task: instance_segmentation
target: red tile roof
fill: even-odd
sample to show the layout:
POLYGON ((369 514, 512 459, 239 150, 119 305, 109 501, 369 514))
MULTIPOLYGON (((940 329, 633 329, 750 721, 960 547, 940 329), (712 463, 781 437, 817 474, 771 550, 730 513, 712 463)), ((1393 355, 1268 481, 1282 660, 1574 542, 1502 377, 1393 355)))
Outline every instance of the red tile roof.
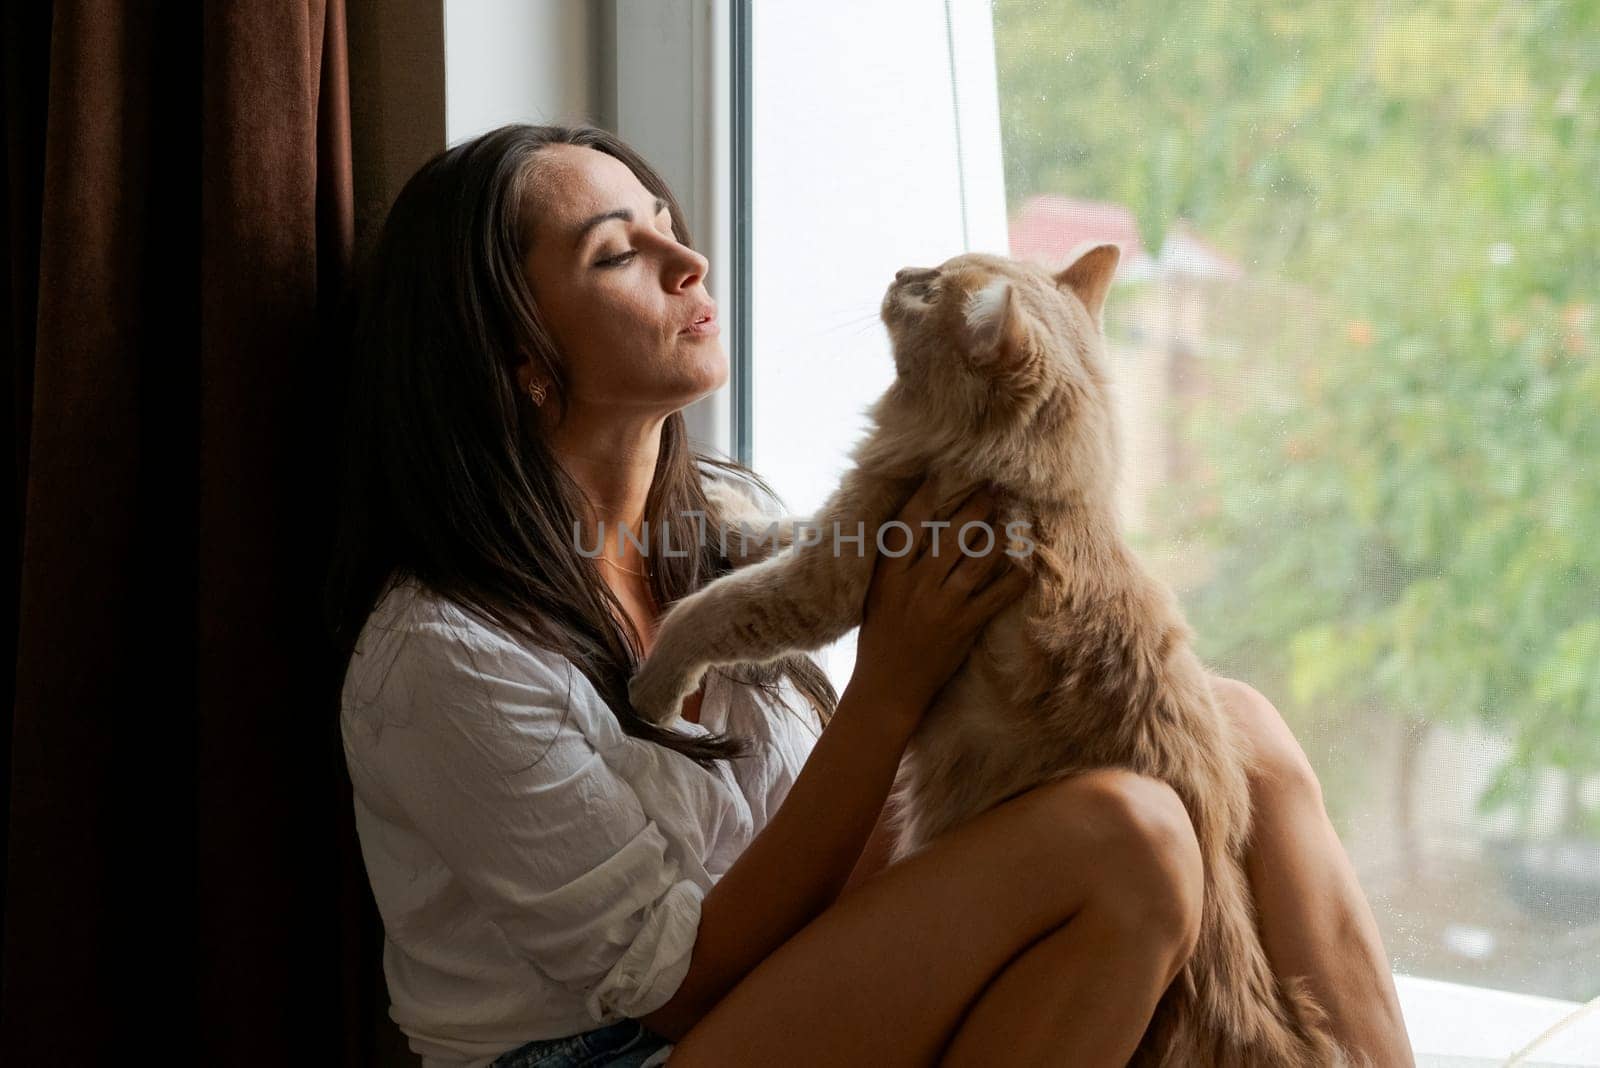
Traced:
MULTIPOLYGON (((1144 274, 1157 264, 1143 245, 1136 218, 1128 208, 1118 204, 1042 193, 1027 199, 1009 226, 1010 256, 1054 269, 1065 265, 1072 252, 1087 242, 1117 243, 1122 253, 1121 275, 1144 274)), ((1167 269, 1179 272, 1237 278, 1243 275, 1242 265, 1202 239, 1181 220, 1171 227, 1158 259, 1167 269)))
POLYGON ((1064 266, 1068 255, 1085 242, 1109 242, 1119 245, 1126 266, 1147 264, 1150 258, 1142 243, 1136 219, 1128 208, 1114 203, 1085 200, 1050 194, 1029 197, 1009 225, 1010 256, 1053 268, 1064 266))

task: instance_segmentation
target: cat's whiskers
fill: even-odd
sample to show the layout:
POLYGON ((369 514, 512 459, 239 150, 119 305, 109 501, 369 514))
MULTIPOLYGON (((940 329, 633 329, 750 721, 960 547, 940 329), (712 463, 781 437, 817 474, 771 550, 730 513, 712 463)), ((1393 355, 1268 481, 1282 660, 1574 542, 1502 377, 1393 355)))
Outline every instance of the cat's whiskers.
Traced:
POLYGON ((844 330, 850 330, 852 335, 860 333, 866 325, 879 322, 879 313, 874 309, 863 315, 851 317, 832 325, 823 327, 814 332, 818 335, 825 335, 834 333, 844 330))

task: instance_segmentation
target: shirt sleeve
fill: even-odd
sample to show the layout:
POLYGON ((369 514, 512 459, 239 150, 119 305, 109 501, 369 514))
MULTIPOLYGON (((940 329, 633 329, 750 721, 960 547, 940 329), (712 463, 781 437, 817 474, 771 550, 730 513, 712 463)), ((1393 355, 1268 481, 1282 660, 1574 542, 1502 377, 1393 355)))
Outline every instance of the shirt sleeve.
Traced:
POLYGON ((384 722, 370 751, 397 804, 515 951, 555 981, 582 995, 596 1026, 649 1013, 671 999, 687 973, 705 891, 681 872, 660 826, 646 815, 635 791, 590 744, 577 719, 596 712, 579 701, 599 702, 577 673, 569 696, 567 674, 514 643, 446 622, 427 621, 407 627, 377 703, 384 722))

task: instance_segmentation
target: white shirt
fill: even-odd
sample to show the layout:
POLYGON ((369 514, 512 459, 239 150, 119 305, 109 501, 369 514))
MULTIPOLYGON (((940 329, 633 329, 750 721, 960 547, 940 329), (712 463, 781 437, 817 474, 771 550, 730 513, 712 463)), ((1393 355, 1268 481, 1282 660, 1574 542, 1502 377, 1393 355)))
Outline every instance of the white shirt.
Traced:
MULTIPOLYGON (((781 705, 757 689, 709 672, 698 725, 677 717, 671 727, 694 736, 725 729, 756 739, 756 753, 708 771, 678 753, 625 735, 591 683, 569 660, 489 625, 409 581, 391 590, 368 619, 344 680, 341 727, 363 857, 385 930, 383 963, 393 1017, 426 1067, 489 1064, 496 1056, 534 1039, 565 1037, 651 1012, 671 998, 687 972, 703 899, 785 798, 822 727, 813 706, 784 678, 781 705)), ((670 1048, 645 1063, 661 1064, 670 1048)))

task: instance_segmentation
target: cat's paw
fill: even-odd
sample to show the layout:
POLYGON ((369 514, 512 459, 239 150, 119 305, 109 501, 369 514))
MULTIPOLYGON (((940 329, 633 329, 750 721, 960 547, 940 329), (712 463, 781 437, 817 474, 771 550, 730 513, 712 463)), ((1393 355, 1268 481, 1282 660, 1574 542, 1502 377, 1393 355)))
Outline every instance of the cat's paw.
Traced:
POLYGON ((629 682, 629 698, 636 712, 646 720, 656 725, 664 725, 679 714, 684 700, 698 688, 699 680, 671 667, 662 658, 649 658, 642 666, 640 670, 629 682))

